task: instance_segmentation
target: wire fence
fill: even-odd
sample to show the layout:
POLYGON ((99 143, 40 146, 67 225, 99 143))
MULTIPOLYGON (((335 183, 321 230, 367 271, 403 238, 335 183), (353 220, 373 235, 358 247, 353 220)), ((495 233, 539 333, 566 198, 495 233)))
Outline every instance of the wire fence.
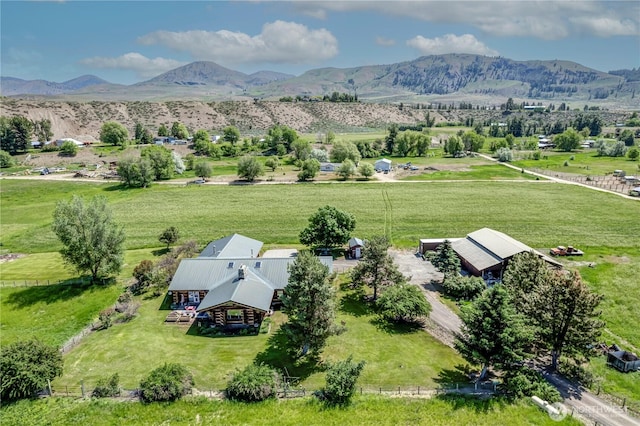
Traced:
POLYGON ((76 278, 72 279, 67 279, 63 280, 61 279, 55 280, 47 279, 25 280, 0 280, 0 288, 21 287, 49 286, 56 285, 87 285, 91 283, 91 280, 88 278, 76 278))
POLYGON ((612 175, 580 175, 535 168, 532 171, 543 175, 553 177, 564 180, 583 184, 607 190, 624 194, 628 194, 631 189, 638 185, 638 181, 624 181, 624 178, 617 177, 612 175))
MULTIPOLYGON (((498 393, 496 383, 490 382, 484 383, 454 383, 437 385, 383 386, 372 384, 364 384, 356 388, 356 394, 375 394, 389 396, 420 397, 426 398, 442 394, 490 395, 498 393)), ((82 398, 91 397, 96 384, 82 382, 78 384, 56 384, 41 392, 42 396, 82 398)), ((276 396, 281 399, 299 398, 315 393, 303 387, 284 386, 276 389, 276 396)), ((225 390, 212 386, 192 388, 190 394, 194 396, 201 396, 212 399, 225 399, 225 390)), ((139 389, 120 389, 119 394, 113 398, 126 399, 137 399, 140 394, 139 389)))

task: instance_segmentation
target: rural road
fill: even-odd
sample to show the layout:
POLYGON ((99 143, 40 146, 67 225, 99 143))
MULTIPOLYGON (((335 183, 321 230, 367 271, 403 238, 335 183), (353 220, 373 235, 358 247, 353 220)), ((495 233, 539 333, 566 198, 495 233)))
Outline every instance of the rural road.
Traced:
MULTIPOLYGON (((391 253, 401 272, 406 276, 411 278, 410 282, 419 286, 424 292, 432 307, 430 318, 431 323, 427 327, 428 331, 438 339, 449 346, 453 347, 454 335, 460 330, 461 322, 460 318, 444 304, 440 300, 436 288, 431 284, 431 280, 441 281, 442 275, 428 262, 423 260, 413 252, 409 251, 392 250, 391 253)), ((570 382, 557 374, 548 372, 541 367, 537 367, 545 379, 557 388, 564 400, 563 402, 568 413, 572 413, 586 424, 594 422, 599 425, 622 426, 640 426, 640 419, 631 416, 623 409, 599 398, 585 389, 570 382)))

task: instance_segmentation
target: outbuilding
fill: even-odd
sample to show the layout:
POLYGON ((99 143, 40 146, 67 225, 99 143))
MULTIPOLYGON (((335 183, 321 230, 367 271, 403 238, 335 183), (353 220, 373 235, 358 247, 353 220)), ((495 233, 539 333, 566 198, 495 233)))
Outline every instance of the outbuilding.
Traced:
POLYGON ((377 160, 374 167, 376 171, 391 171, 392 167, 392 163, 390 159, 382 158, 384 159, 377 160))
POLYGON ((352 259, 360 259, 362 255, 362 250, 364 247, 364 241, 358 238, 353 237, 348 241, 349 247, 349 254, 352 259))

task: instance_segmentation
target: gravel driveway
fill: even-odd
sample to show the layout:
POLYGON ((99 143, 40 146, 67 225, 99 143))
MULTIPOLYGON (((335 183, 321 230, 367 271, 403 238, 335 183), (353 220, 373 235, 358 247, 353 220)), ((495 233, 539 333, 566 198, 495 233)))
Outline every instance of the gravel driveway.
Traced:
POLYGON ((461 321, 459 317, 444 304, 440 300, 436 290, 431 283, 432 280, 441 281, 443 277, 441 273, 437 271, 430 262, 424 260, 414 252, 397 250, 389 250, 393 257, 401 272, 406 276, 411 278, 410 283, 417 285, 424 293, 432 308, 430 316, 430 320, 427 326, 427 330, 438 339, 449 346, 453 347, 454 338, 454 334, 460 331, 461 321))

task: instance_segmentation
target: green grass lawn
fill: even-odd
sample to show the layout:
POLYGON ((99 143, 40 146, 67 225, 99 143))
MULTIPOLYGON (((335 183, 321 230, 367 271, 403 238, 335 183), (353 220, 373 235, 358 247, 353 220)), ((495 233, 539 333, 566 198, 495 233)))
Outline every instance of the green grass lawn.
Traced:
POLYGON ((638 161, 631 161, 625 157, 598 157, 597 153, 594 149, 590 149, 583 152, 575 152, 571 153, 555 151, 543 152, 540 160, 515 160, 512 162, 515 166, 530 169, 536 168, 565 173, 573 173, 583 175, 601 175, 610 174, 617 169, 625 170, 628 175, 634 175, 639 173, 638 165, 640 164, 638 161), (564 166, 565 160, 569 166, 564 166))
POLYGON ((31 401, 24 401, 2 408, 0 412, 6 425, 47 425, 90 424, 95 426, 121 424, 134 425, 168 424, 241 425, 306 425, 442 425, 514 425, 581 425, 578 421, 570 417, 557 421, 529 402, 509 403, 501 399, 478 400, 459 396, 441 396, 427 400, 402 398, 388 398, 371 395, 355 396, 351 406, 344 408, 326 408, 313 397, 281 401, 274 400, 251 404, 190 398, 170 404, 153 404, 125 403, 107 400, 46 399, 31 401))
POLYGON ((367 361, 366 367, 361 377, 361 384, 374 388, 393 388, 397 386, 418 386, 434 388, 439 382, 466 381, 457 367, 466 364, 458 354, 419 329, 392 326, 378 320, 354 294, 346 293, 339 304, 337 323, 345 322, 346 331, 330 338, 318 365, 314 360, 297 363, 289 360, 282 348, 285 342, 282 335, 276 331, 285 318, 280 312, 275 313, 270 335, 228 337, 205 337, 197 335, 196 330, 187 326, 163 323, 168 311, 158 309, 162 298, 144 300, 139 312, 139 316, 129 323, 116 325, 109 329, 97 332, 84 339, 81 345, 71 351, 65 358, 64 376, 54 381, 54 386, 76 386, 82 380, 89 384, 106 375, 121 371, 121 382, 125 388, 135 388, 143 377, 154 367, 168 360, 186 365, 194 374, 198 389, 222 389, 235 370, 255 361, 266 363, 282 371, 286 368, 291 376, 301 378, 301 385, 309 389, 319 389, 324 382, 323 361, 335 361, 353 355, 355 359, 367 361), (163 354, 157 360, 153 354, 163 354))
POLYGON ((426 180, 430 181, 443 180, 537 180, 534 176, 506 167, 499 165, 472 165, 469 170, 444 170, 432 172, 423 172, 418 175, 414 175, 403 178, 403 180, 426 180))
POLYGON ((19 286, 21 281, 39 279, 41 284, 46 284, 45 279, 53 283, 62 280, 74 281, 79 278, 72 270, 63 267, 59 253, 36 253, 14 261, 2 264, 2 279, 7 287, 0 287, 0 343, 6 344, 19 340, 37 338, 51 345, 61 345, 85 327, 97 319, 98 313, 102 310, 113 305, 124 288, 125 283, 131 276, 132 270, 142 259, 154 257, 149 250, 133 250, 126 253, 124 266, 118 283, 104 286, 100 285, 82 285, 76 284, 44 285, 25 287, 12 287, 12 280, 16 279, 19 286))

